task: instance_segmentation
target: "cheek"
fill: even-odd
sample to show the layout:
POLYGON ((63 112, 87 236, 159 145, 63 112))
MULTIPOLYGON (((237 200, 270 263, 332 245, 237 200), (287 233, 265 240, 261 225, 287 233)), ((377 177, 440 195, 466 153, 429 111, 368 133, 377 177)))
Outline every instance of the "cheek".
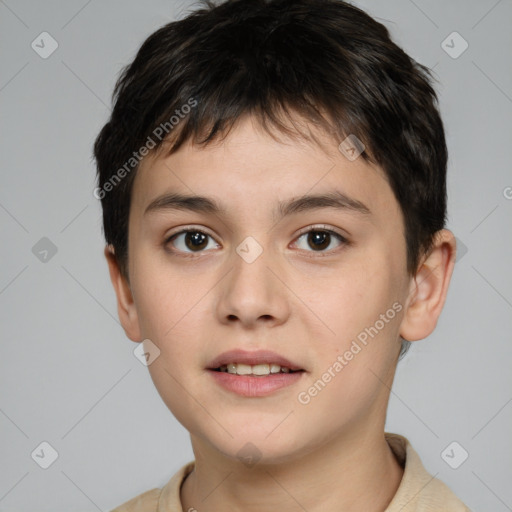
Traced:
POLYGON ((186 362, 180 361, 178 357, 173 357, 166 354, 161 354, 148 368, 153 383, 162 400, 173 415, 185 428, 191 432, 195 431, 197 427, 195 418, 203 418, 199 421, 208 422, 207 413, 200 406, 198 401, 194 399, 196 393, 191 392, 189 382, 185 373, 187 366, 186 362))
POLYGON ((332 425, 334 430, 324 432, 325 436, 332 435, 338 426, 350 423, 364 423, 378 408, 385 406, 392 380, 399 343, 397 342, 399 321, 394 309, 389 309, 390 313, 387 324, 382 320, 374 321, 361 329, 365 322, 359 321, 353 326, 354 318, 348 317, 339 320, 345 323, 347 333, 352 331, 353 336, 339 336, 324 346, 316 367, 306 385, 299 391, 303 394, 296 397, 297 407, 307 415, 315 418, 326 417, 331 418, 325 423, 332 425))
POLYGON ((321 341, 315 348, 317 359, 313 372, 314 379, 320 379, 319 387, 326 383, 331 392, 323 393, 323 400, 343 401, 358 396, 364 401, 363 395, 371 396, 381 385, 372 371, 379 376, 387 375, 394 366, 396 355, 399 348, 398 333, 403 307, 400 301, 400 286, 395 283, 401 281, 388 270, 384 272, 382 268, 368 264, 367 266, 360 265, 359 270, 340 274, 339 280, 324 287, 324 294, 315 293, 314 305, 321 314, 322 321, 330 330, 324 329, 321 341))
POLYGON ((302 287, 302 296, 308 298, 305 302, 317 315, 327 329, 324 338, 328 346, 341 348, 366 327, 372 324, 379 318, 379 314, 383 313, 393 304, 391 298, 393 294, 389 288, 389 279, 379 271, 368 268, 352 268, 340 269, 334 280, 332 272, 329 278, 310 281, 307 286, 302 287))
POLYGON ((187 324, 188 318, 196 314, 197 310, 201 308, 201 298, 204 294, 205 283, 204 276, 184 274, 156 256, 149 254, 134 258, 134 277, 133 281, 134 299, 141 330, 144 336, 151 339, 155 338, 165 345, 168 339, 181 338, 177 333, 187 324))

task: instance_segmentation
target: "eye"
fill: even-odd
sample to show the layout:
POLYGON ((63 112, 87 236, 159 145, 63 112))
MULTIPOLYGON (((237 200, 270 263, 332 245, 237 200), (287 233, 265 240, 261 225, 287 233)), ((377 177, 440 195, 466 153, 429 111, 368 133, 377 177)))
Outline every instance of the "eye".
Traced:
MULTIPOLYGON (((305 239, 306 245, 314 251, 312 252, 329 252, 324 250, 329 247, 333 241, 337 241, 338 243, 337 247, 348 244, 348 240, 340 234, 332 230, 318 227, 313 227, 302 233, 297 239, 298 243, 301 239, 305 239)), ((298 247, 304 250, 309 250, 303 247, 298 247)))
POLYGON ((219 244, 213 243, 213 247, 209 247, 209 239, 213 240, 213 238, 208 234, 196 228, 192 229, 186 229, 174 234, 166 240, 165 245, 172 244, 177 250, 173 252, 183 252, 187 253, 201 252, 205 249, 218 247, 219 244))
MULTIPOLYGON (((171 252, 190 254, 203 252, 208 249, 218 248, 219 244, 216 243, 211 235, 197 228, 188 228, 180 231, 167 238, 165 242, 165 246, 172 245, 171 252)), ((331 229, 326 228, 322 226, 310 228, 303 230, 297 239, 297 243, 300 249, 310 252, 330 252, 326 250, 335 242, 337 244, 334 248, 344 245, 348 245, 349 241, 340 234, 331 229), (300 247, 301 240, 303 240, 303 246, 300 247)))

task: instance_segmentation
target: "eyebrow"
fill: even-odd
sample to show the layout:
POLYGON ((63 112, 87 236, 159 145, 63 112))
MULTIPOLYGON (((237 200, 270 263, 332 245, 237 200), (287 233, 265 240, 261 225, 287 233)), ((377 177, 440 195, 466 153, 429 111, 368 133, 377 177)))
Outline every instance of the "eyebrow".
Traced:
MULTIPOLYGON (((365 204, 360 201, 350 197, 340 191, 334 190, 334 191, 322 194, 311 195, 307 195, 279 202, 277 210, 277 217, 282 218, 296 213, 325 208, 333 208, 346 211, 353 212, 363 215, 371 215, 371 211, 365 204)), ((186 195, 178 193, 167 193, 156 198, 145 208, 144 215, 153 212, 173 210, 189 211, 198 213, 226 215, 226 208, 214 199, 203 196, 193 195, 186 195)))

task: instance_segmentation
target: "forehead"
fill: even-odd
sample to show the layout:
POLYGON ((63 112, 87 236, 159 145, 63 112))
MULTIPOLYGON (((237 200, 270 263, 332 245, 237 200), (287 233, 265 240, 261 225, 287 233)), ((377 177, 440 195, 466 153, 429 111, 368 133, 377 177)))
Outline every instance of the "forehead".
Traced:
POLYGON ((351 200, 368 206, 373 217, 398 208, 397 203, 382 170, 360 157, 350 161, 339 148, 340 142, 318 130, 313 132, 318 142, 278 134, 278 141, 268 133, 252 117, 247 117, 236 124, 225 138, 216 140, 205 146, 198 146, 189 141, 172 155, 151 156, 143 161, 135 178, 132 193, 132 209, 136 215, 142 216, 150 204, 163 194, 171 192, 187 195, 207 196, 226 209, 226 213, 231 210, 239 215, 244 211, 250 213, 266 204, 266 210, 274 216, 278 210, 277 206, 286 200, 312 194, 341 193, 351 200))

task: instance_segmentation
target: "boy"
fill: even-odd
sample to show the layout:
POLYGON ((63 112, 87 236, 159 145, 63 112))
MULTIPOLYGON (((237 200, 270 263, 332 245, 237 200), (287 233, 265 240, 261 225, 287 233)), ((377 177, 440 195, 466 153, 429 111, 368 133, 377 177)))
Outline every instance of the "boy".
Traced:
POLYGON ((116 84, 112 117, 99 134, 94 149, 100 183, 95 193, 102 201, 107 260, 123 327, 129 339, 141 343, 151 376, 164 402, 190 434, 195 457, 161 489, 154 488, 118 507, 114 511, 338 511, 468 511, 444 484, 427 473, 406 437, 384 432, 387 403, 398 359, 411 341, 423 339, 433 331, 444 304, 455 261, 455 239, 445 227, 447 147, 428 70, 411 59, 391 41, 386 28, 355 7, 338 0, 237 0, 215 5, 211 2, 182 20, 165 25, 148 38, 116 84))

